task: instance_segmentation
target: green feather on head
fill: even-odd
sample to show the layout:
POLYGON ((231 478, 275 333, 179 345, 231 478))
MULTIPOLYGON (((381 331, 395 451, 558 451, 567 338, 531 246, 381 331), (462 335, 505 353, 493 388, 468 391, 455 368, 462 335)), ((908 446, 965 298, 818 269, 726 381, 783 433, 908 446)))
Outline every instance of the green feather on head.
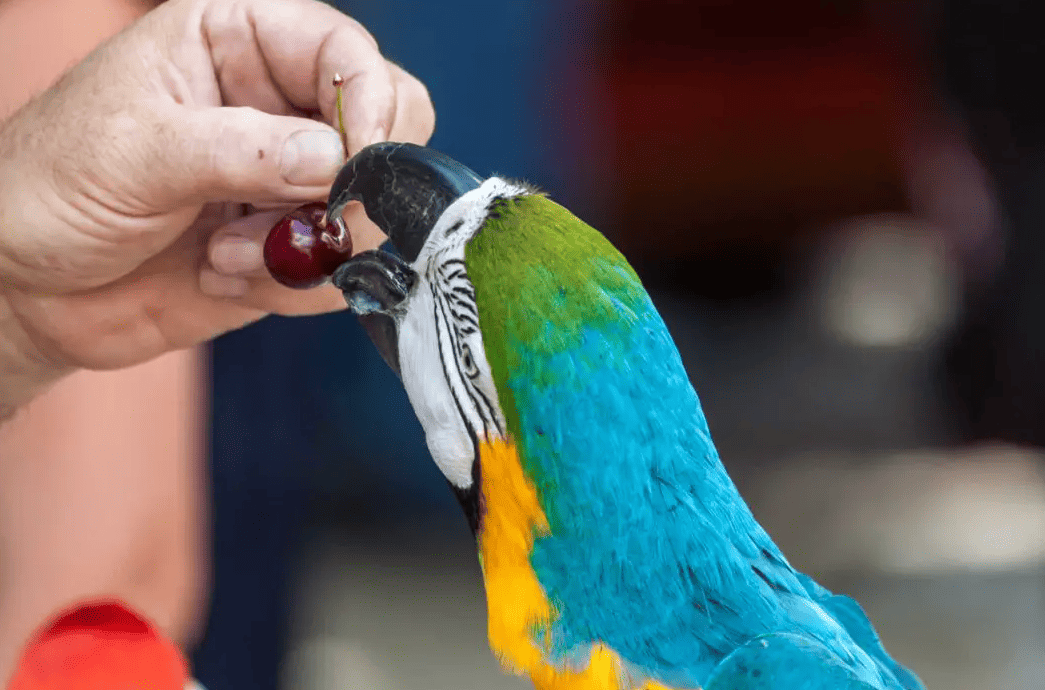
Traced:
MULTIPOLYGON (((582 330, 626 318, 621 307, 634 309, 645 297, 639 278, 620 252, 599 232, 544 195, 533 194, 500 201, 481 230, 468 244, 465 252, 468 275, 475 288, 480 327, 489 361, 510 432, 519 438, 518 414, 508 382, 509 372, 518 372, 523 364, 519 357, 520 347, 552 354, 572 350, 581 343, 582 330)), ((536 379, 532 383, 537 386, 553 382, 536 379)), ((550 375, 544 369, 538 376, 550 375)))

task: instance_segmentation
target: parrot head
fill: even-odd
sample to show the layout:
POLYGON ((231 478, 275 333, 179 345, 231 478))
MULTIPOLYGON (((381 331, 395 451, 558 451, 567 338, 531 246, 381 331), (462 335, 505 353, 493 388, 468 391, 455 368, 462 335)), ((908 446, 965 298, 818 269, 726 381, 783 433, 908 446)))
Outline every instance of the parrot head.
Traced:
MULTIPOLYGON (((410 144, 380 143, 363 149, 343 169, 331 189, 327 215, 336 218, 350 201, 362 201, 368 216, 385 231, 396 253, 374 250, 361 253, 341 266, 333 278, 387 363, 397 372, 424 430, 430 454, 460 499, 474 531, 480 520, 480 444, 499 438, 520 442, 520 417, 513 390, 512 378, 536 385, 549 376, 547 360, 578 345, 585 325, 628 318, 628 301, 647 298, 638 279, 623 257, 595 230, 528 184, 494 176, 486 180, 438 151, 410 144), (521 358, 520 352, 536 353, 537 357, 521 358)), ((574 362, 571 375, 583 375, 574 362)))

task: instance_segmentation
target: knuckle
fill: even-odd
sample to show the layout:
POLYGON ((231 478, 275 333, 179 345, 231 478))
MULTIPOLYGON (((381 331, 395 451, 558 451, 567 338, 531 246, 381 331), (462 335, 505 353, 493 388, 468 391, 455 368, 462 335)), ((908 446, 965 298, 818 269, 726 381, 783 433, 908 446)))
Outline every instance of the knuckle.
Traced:
POLYGON ((377 40, 363 25, 352 18, 352 25, 367 44, 375 51, 380 52, 380 48, 377 40))
POLYGON ((396 67, 397 73, 397 96, 398 106, 404 115, 404 121, 410 125, 411 133, 427 141, 434 131, 435 123, 435 110, 428 90, 424 84, 417 78, 396 67))

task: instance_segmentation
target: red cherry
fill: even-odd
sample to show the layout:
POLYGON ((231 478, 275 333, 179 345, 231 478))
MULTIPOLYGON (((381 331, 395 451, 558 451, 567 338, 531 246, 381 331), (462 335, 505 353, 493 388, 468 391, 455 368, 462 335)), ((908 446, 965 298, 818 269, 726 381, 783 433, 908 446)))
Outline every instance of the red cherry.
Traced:
POLYGON ((304 205, 292 211, 281 219, 268 234, 263 253, 265 263, 270 273, 278 282, 291 288, 302 289, 312 288, 325 282, 339 266, 350 258, 352 250, 351 238, 340 219, 336 223, 328 224, 324 221, 327 206, 323 203, 316 202, 304 205))

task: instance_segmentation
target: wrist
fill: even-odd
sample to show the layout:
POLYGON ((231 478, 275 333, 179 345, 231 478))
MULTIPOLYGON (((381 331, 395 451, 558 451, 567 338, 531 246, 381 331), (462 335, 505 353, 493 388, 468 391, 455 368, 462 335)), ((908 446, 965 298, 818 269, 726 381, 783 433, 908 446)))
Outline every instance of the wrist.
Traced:
POLYGON ((39 350, 11 307, 6 294, 0 292, 0 423, 5 420, 59 379, 66 373, 65 369, 51 361, 39 350))

